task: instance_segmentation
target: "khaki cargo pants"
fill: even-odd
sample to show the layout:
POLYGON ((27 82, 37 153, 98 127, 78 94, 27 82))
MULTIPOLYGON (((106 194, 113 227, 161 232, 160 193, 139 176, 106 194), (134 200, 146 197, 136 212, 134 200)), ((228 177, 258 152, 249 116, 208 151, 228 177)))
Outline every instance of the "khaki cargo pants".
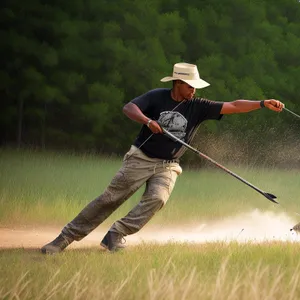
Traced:
POLYGON ((91 202, 68 224, 62 229, 62 234, 72 238, 77 241, 82 239, 99 225, 146 182, 146 187, 141 200, 125 217, 115 222, 109 230, 121 233, 125 236, 135 233, 141 229, 154 215, 158 211, 165 205, 173 189, 177 176, 181 174, 182 170, 178 162, 174 161, 165 161, 161 159, 155 159, 147 157, 141 150, 134 146, 131 146, 130 150, 125 154, 122 167, 117 173, 107 188, 104 193, 91 202))

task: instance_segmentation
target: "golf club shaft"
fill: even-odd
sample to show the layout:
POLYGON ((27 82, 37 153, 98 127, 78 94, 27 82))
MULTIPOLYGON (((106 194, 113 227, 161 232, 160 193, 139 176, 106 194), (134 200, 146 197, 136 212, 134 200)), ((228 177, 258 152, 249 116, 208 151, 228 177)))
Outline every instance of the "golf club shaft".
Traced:
POLYGON ((284 107, 283 109, 288 112, 299 118, 300 118, 300 115, 299 115, 288 109, 284 107))
POLYGON ((271 194, 265 192, 261 190, 255 186, 238 175, 231 171, 214 160, 198 150, 181 140, 169 132, 164 128, 162 127, 163 132, 170 138, 180 143, 187 148, 191 150, 212 163, 221 169, 234 177, 244 183, 258 192, 272 202, 273 202, 278 204, 279 203, 273 199, 277 197, 271 194))

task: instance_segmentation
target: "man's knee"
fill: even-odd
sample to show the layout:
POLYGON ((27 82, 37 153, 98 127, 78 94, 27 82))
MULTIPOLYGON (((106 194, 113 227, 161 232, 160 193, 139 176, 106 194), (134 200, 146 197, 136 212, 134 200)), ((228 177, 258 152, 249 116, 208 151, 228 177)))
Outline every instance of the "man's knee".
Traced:
POLYGON ((152 195, 151 198, 150 202, 152 202, 153 211, 154 213, 164 207, 167 202, 168 198, 168 196, 167 195, 163 195, 159 194, 161 195, 152 195))

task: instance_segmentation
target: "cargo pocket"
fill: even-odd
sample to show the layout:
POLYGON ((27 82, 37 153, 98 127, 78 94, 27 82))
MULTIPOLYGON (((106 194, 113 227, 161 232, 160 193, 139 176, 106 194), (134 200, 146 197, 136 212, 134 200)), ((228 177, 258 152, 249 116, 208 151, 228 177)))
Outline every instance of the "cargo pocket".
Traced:
POLYGON ((128 188, 128 184, 124 173, 122 170, 119 170, 112 180, 108 188, 111 191, 118 192, 128 188))

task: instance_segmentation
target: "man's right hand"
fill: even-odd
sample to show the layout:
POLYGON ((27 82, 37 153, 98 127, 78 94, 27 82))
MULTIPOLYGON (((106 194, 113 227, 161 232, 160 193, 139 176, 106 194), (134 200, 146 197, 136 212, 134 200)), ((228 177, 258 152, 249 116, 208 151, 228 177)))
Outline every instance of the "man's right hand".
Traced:
POLYGON ((151 121, 148 126, 148 127, 154 134, 163 133, 162 129, 158 123, 156 121, 152 120, 151 121))

